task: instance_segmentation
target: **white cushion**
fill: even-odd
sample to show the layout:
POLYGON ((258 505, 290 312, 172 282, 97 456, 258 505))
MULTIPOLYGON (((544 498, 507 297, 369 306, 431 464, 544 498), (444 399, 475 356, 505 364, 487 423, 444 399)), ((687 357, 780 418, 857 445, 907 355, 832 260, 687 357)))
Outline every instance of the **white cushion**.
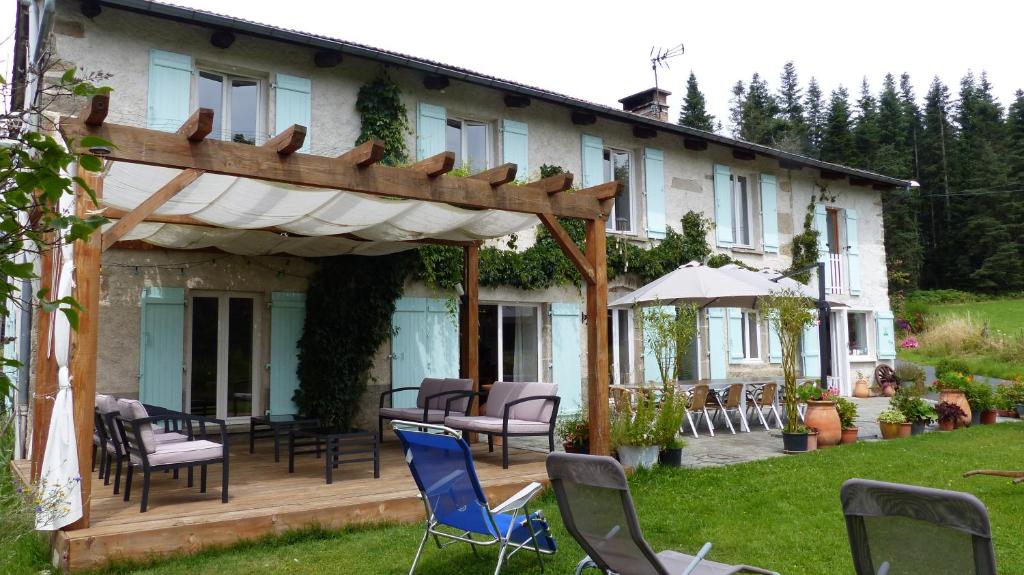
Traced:
MULTIPOLYGON (((202 440, 184 441, 169 443, 162 443, 158 445, 156 451, 148 455, 149 464, 153 466, 178 463, 198 462, 223 457, 223 446, 218 443, 202 440)), ((132 461, 141 465, 141 460, 133 454, 132 461)))
MULTIPOLYGON (((461 430, 494 433, 501 433, 503 429, 503 419, 499 418, 483 416, 451 416, 444 419, 445 426, 461 430)), ((508 433, 528 433, 547 434, 550 428, 549 423, 522 420, 510 419, 508 423, 508 433)))
MULTIPOLYGON (((381 408, 379 413, 383 418, 422 422, 423 416, 423 409, 419 408, 381 408)), ((432 409, 428 411, 428 418, 426 422, 431 423, 439 423, 443 422, 445 413, 444 410, 438 410, 432 409)))

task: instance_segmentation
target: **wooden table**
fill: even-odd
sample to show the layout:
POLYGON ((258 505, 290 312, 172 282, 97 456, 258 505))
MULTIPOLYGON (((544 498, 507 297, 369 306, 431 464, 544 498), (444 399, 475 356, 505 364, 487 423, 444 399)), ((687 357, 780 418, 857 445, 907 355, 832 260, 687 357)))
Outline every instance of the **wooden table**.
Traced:
POLYGON ((318 419, 292 414, 270 414, 262 416, 253 416, 250 420, 250 437, 249 454, 254 453, 256 437, 274 437, 274 462, 280 462, 280 441, 292 428, 311 427, 317 427, 321 424, 318 419))
POLYGON ((375 431, 345 431, 334 428, 315 428, 292 428, 289 432, 289 473, 294 473, 294 465, 295 455, 314 453, 319 457, 324 451, 325 478, 327 484, 333 484, 333 470, 340 465, 373 461, 374 479, 380 478, 379 436, 375 431), (325 444, 321 451, 321 443, 325 444))

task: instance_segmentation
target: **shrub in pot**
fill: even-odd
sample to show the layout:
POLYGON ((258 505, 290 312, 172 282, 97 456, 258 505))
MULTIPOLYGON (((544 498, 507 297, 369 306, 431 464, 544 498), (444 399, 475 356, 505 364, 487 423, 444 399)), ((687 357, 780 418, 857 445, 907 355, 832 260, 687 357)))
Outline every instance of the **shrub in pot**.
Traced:
POLYGON ((659 447, 654 435, 654 424, 657 412, 654 395, 648 391, 637 394, 636 406, 626 401, 623 406, 612 418, 610 439, 623 466, 632 468, 651 467, 657 462, 659 447))
POLYGON ((972 424, 980 424, 982 415, 986 411, 994 409, 996 400, 994 391, 991 385, 986 382, 977 381, 972 378, 965 386, 964 390, 966 398, 971 409, 971 420, 972 424))
POLYGON ((939 402, 945 401, 959 405, 964 412, 964 416, 959 425, 969 425, 971 421, 971 408, 967 398, 967 390, 973 386, 974 382, 973 376, 964 374, 960 372, 947 372, 933 383, 932 388, 939 393, 939 402))
POLYGON ((963 409, 957 404, 945 401, 941 401, 936 407, 939 429, 942 431, 950 431, 954 430, 965 415, 963 409))
POLYGON ((672 440, 662 445, 659 455, 659 460, 660 464, 670 467, 678 467, 682 466, 682 451, 685 446, 685 441, 677 437, 672 440))
POLYGON ((896 409, 891 407, 882 411, 879 415, 877 421, 878 421, 881 433, 883 439, 892 439, 900 436, 902 424, 907 423, 905 415, 896 409))
POLYGON ((835 401, 835 407, 841 423, 841 444, 848 444, 857 442, 858 429, 855 425, 855 421, 858 413, 857 407, 855 403, 843 397, 837 397, 835 401))
POLYGON ((568 453, 589 453, 589 424, 585 414, 587 413, 585 405, 578 413, 559 418, 556 424, 556 432, 563 442, 564 450, 568 453))
POLYGON ((779 336, 780 347, 782 352, 783 392, 786 420, 783 432, 784 449, 788 452, 805 451, 807 447, 807 430, 800 424, 796 378, 796 362, 798 346, 804 329, 814 324, 815 316, 812 310, 814 302, 791 289, 785 288, 761 299, 761 308, 771 325, 779 336))
POLYGON ((681 454, 684 443, 677 435, 685 416, 686 400, 685 394, 678 391, 674 384, 669 383, 663 386, 660 403, 655 421, 655 440, 662 450, 661 459, 662 463, 678 467, 681 463, 681 454))
POLYGON ((676 388, 675 383, 677 376, 678 349, 687 349, 696 332, 697 307, 690 305, 676 307, 674 311, 666 310, 662 305, 645 309, 642 315, 645 351, 653 356, 657 364, 662 382, 661 395, 654 422, 654 440, 662 449, 661 460, 665 465, 681 466, 683 441, 677 436, 685 415, 687 397, 676 388))
POLYGON ((920 397, 912 387, 901 387, 890 401, 890 406, 903 414, 911 426, 911 435, 923 434, 925 426, 935 421, 935 412, 931 405, 920 397))
POLYGON ((1024 411, 1024 381, 1019 376, 1016 380, 997 386, 995 393, 996 397, 996 404, 1000 410, 1004 410, 1004 414, 1008 416, 1020 416, 1024 411))

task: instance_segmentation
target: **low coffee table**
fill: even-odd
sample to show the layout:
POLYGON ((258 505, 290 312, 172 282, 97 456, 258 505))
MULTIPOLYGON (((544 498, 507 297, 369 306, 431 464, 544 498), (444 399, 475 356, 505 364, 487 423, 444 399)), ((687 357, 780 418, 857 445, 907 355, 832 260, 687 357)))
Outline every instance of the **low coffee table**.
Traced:
POLYGON ((317 427, 321 424, 318 419, 292 414, 273 414, 275 415, 253 416, 250 420, 250 437, 249 454, 254 453, 256 437, 274 437, 274 462, 280 462, 280 441, 292 429, 307 427, 317 427))
POLYGON ((333 469, 339 465, 373 461, 374 478, 379 478, 379 438, 376 432, 355 430, 343 431, 335 428, 309 427, 294 427, 289 432, 289 473, 294 473, 294 465, 295 455, 314 453, 320 458, 321 450, 324 454, 325 477, 327 485, 333 483, 333 469))

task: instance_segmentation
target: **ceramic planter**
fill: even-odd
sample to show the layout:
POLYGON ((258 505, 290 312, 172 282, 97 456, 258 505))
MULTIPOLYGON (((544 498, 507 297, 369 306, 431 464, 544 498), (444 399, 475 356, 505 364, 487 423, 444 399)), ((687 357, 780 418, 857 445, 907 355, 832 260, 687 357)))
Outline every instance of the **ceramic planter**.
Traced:
POLYGON ((926 425, 924 422, 911 422, 911 435, 919 435, 924 433, 926 425))
POLYGON ((858 428, 854 427, 855 428, 842 429, 841 433, 841 437, 840 444, 852 444, 857 441, 858 433, 859 432, 858 428))
POLYGON ((783 432, 784 450, 788 453, 795 453, 808 451, 808 433, 789 433, 783 432))
POLYGON ((907 422, 900 424, 898 435, 900 438, 910 437, 912 433, 912 423, 907 422))
POLYGON ((680 467, 682 464, 682 448, 668 448, 661 450, 659 456, 659 460, 660 464, 670 467, 680 467))
POLYGON ((981 424, 985 425, 996 424, 998 414, 997 410, 989 409, 981 412, 980 421, 981 424))
POLYGON ((625 467, 636 469, 643 468, 651 468, 658 462, 659 446, 634 446, 620 445, 617 449, 619 462, 625 467))
POLYGON ((810 431, 808 434, 807 445, 808 443, 807 451, 815 451, 818 447, 818 434, 816 430, 814 431, 810 431))
POLYGON ((885 397, 893 397, 895 393, 895 387, 891 385, 885 385, 882 390, 885 397))
POLYGON ((938 427, 940 431, 952 431, 955 429, 956 425, 955 421, 951 420, 940 420, 938 423, 938 427))
POLYGON ((945 389, 940 392, 938 400, 940 402, 945 401, 960 406, 966 415, 961 420, 960 425, 965 426, 970 424, 972 412, 968 401, 963 391, 956 389, 945 389))
POLYGON ((880 431, 883 439, 895 439, 899 436, 902 425, 901 423, 889 423, 879 422, 880 431))
POLYGON ((804 422, 807 427, 817 429, 817 446, 823 448, 831 447, 838 444, 841 438, 841 422, 834 401, 812 401, 807 402, 808 407, 804 417, 804 422))
POLYGON ((854 397, 860 398, 862 399, 871 397, 870 385, 867 380, 862 378, 856 381, 855 386, 853 393, 854 397))

